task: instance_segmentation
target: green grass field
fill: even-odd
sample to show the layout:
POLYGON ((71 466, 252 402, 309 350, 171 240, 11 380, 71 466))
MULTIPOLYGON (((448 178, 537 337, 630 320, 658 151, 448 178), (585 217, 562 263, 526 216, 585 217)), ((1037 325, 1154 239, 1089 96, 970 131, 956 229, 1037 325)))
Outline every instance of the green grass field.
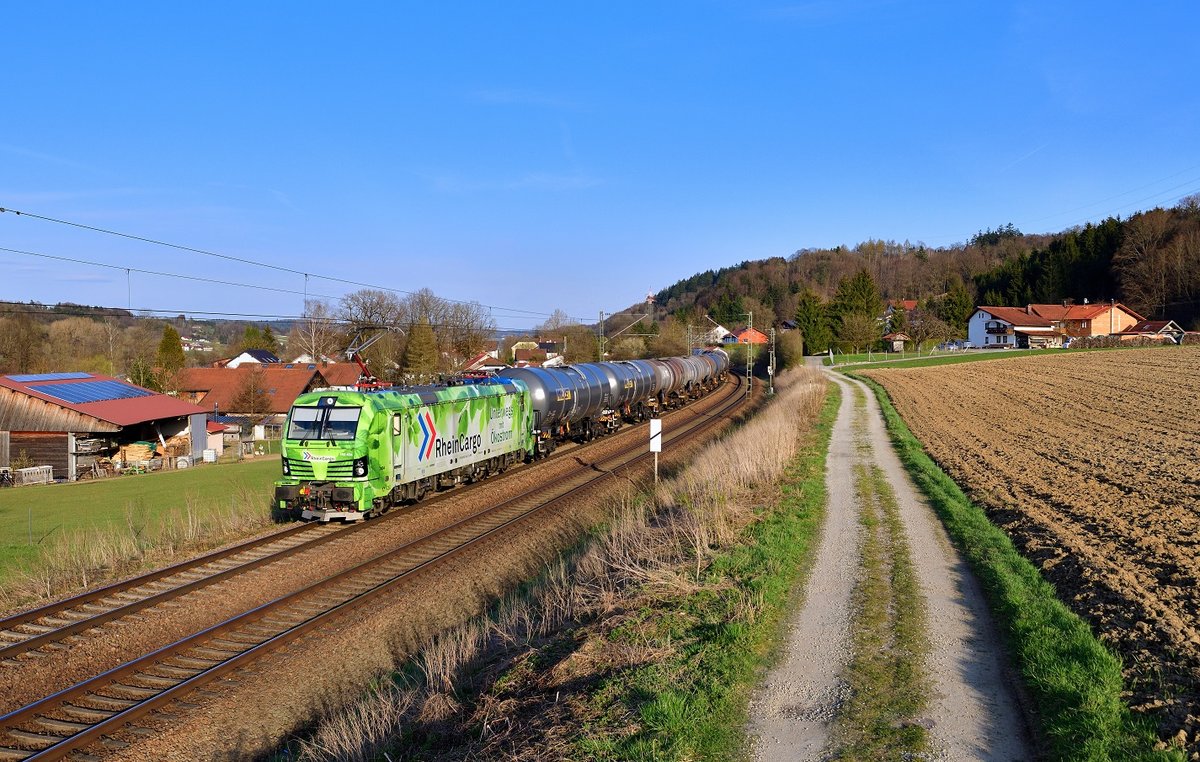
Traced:
POLYGON ((1069 350, 1041 349, 1009 349, 1007 350, 926 353, 918 354, 913 352, 897 353, 888 353, 878 352, 842 355, 835 355, 833 363, 826 357, 822 359, 823 366, 839 368, 852 365, 856 370, 864 367, 913 367, 934 364, 949 364, 982 360, 999 359, 1033 355, 1042 355, 1058 353, 1069 350))
POLYGON ((1046 356, 1071 350, 1036 350, 1015 350, 948 353, 931 356, 927 355, 919 358, 913 357, 909 359, 872 362, 863 361, 853 365, 835 366, 835 370, 850 374, 863 370, 877 368, 904 368, 921 367, 1007 359, 1030 356, 1046 356))
POLYGON ((262 495, 262 511, 269 512, 270 491, 280 471, 278 457, 264 456, 239 463, 202 465, 187 469, 108 478, 74 483, 0 489, 0 578, 16 565, 32 560, 37 555, 39 546, 53 540, 57 535, 76 530, 89 531, 131 526, 151 530, 163 515, 190 507, 199 511, 228 507, 230 502, 248 494, 262 495))

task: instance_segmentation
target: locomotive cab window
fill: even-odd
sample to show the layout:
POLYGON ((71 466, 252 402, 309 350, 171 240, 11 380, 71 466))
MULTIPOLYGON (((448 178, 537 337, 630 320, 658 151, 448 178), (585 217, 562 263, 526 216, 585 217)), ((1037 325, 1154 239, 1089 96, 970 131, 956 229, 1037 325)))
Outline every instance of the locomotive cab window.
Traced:
POLYGON ((292 408, 287 438, 293 440, 353 440, 356 433, 360 411, 358 407, 297 407, 292 408))

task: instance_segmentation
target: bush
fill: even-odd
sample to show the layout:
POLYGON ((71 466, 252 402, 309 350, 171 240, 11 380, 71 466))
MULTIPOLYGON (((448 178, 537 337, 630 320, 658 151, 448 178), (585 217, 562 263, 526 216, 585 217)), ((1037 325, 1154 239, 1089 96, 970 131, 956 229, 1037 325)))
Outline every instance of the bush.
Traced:
MULTIPOLYGON (((1171 341, 1167 337, 1156 338, 1140 336, 1135 338, 1125 339, 1115 336, 1110 335, 1076 338, 1070 344, 1071 349, 1111 348, 1120 347, 1152 347, 1170 345, 1171 341)), ((1186 334, 1184 343, 1200 343, 1200 335, 1198 335, 1196 341, 1188 342, 1186 334)))

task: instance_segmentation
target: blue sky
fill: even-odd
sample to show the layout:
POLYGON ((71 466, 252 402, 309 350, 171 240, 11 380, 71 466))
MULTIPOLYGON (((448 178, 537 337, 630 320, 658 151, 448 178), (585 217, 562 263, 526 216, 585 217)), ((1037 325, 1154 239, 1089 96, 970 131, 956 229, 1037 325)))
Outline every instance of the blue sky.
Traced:
POLYGON ((306 286, 311 295, 337 297, 358 287, 321 279, 320 275, 493 305, 500 328, 525 327, 557 308, 590 320, 701 270, 877 237, 945 246, 1010 221, 1026 232, 1052 231, 1177 200, 1200 189, 1200 116, 1194 40, 1200 17, 1197 3, 913 2, 695 2, 518 3, 9 3, 0 14, 0 206, 283 267, 278 271, 5 213, 0 215, 0 248, 109 264, 104 268, 0 251, 0 300, 86 303, 173 311, 298 315, 306 286), (124 267, 271 287, 270 291, 148 275, 124 267))

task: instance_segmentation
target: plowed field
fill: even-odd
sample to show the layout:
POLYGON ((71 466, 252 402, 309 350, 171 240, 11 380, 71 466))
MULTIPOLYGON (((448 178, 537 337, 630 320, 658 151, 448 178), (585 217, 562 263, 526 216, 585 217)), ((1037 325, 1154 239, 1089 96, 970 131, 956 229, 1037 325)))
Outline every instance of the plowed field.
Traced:
POLYGON ((1200 347, 1172 347, 1019 358, 936 367, 871 371, 932 457, 979 503, 1056 586, 1060 596, 1123 658, 1132 706, 1157 720, 1162 737, 1184 739, 1190 751, 1200 746, 1200 684, 1200 422, 1200 347))

